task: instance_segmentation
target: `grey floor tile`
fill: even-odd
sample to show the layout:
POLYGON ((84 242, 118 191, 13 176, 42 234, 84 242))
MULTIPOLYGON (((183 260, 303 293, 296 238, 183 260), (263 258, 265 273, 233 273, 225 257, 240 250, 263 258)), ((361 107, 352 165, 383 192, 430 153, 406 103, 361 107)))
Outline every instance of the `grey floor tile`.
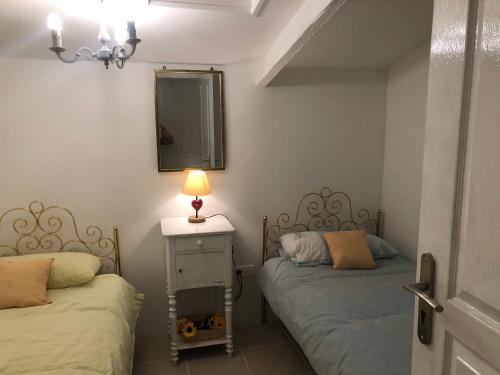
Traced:
POLYGON ((234 328, 235 336, 235 352, 232 358, 227 357, 224 345, 193 349, 181 351, 179 355, 180 361, 177 367, 172 366, 169 357, 169 336, 164 336, 137 338, 134 359, 134 375, 153 375, 157 374, 168 375, 274 375, 314 375, 313 371, 298 347, 278 323, 269 323, 264 325, 257 323, 249 324, 236 324, 234 328))
POLYGON ((154 337, 150 337, 136 338, 134 357, 134 362, 136 363, 156 361, 167 360, 169 357, 169 336, 156 336, 154 337))
POLYGON ((225 346, 214 346, 216 347, 201 348, 194 350, 187 351, 188 364, 190 375, 251 375, 243 358, 240 352, 236 350, 233 354, 232 358, 228 357, 225 351, 225 346))
POLYGON ((309 362, 307 358, 298 344, 296 343, 291 335, 281 323, 279 326, 284 335, 288 340, 291 346, 295 349, 299 356, 303 361, 308 369, 308 375, 309 373, 313 375, 315 374, 315 373, 309 362))
POLYGON ((265 375, 303 375, 309 373, 310 369, 304 362, 290 342, 277 344, 251 347, 247 348, 241 348, 242 352, 248 363, 252 374, 265 375))
POLYGON ((186 361, 181 361, 177 366, 173 366, 169 360, 163 361, 147 362, 139 363, 135 363, 134 366, 133 375, 189 375, 186 361))
POLYGON ((234 326, 234 333, 237 342, 240 348, 246 348, 258 346, 289 342, 280 327, 274 323, 262 324, 256 323, 254 324, 238 324, 234 326))

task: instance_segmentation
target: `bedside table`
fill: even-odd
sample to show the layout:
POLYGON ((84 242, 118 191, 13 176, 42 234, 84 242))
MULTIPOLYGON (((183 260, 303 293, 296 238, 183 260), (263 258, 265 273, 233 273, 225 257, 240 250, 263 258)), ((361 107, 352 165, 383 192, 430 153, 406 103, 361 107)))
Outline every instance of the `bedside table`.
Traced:
POLYGON ((232 233, 236 230, 224 216, 215 216, 202 223, 189 223, 187 217, 177 217, 165 218, 161 220, 161 228, 165 246, 167 279, 167 290, 169 306, 170 351, 171 361, 175 366, 178 361, 178 350, 226 343, 226 352, 231 358, 233 351, 232 320, 232 233), (201 341, 183 342, 177 334, 177 307, 176 294, 178 290, 208 287, 221 286, 225 288, 225 304, 226 334, 225 338, 201 341))

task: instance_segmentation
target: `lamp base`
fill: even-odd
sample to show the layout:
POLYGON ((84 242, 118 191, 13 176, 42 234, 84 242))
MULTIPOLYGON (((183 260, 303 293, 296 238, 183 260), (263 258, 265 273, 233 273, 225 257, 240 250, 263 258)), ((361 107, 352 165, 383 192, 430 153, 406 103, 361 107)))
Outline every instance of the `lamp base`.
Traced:
POLYGON ((194 216, 190 216, 188 219, 188 222, 191 223, 201 223, 206 221, 206 218, 204 216, 200 215, 197 216, 199 217, 194 216))

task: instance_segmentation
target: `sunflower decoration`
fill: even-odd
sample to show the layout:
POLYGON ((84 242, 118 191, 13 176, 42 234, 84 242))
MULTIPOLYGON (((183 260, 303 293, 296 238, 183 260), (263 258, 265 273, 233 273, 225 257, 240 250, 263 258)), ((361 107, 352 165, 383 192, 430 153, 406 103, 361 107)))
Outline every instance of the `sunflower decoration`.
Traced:
POLYGON ((206 318, 197 320, 188 318, 181 318, 177 320, 177 333, 182 336, 186 338, 190 338, 194 337, 199 333, 215 329, 219 330, 226 328, 226 322, 223 314, 219 312, 212 315, 206 316, 206 318))
POLYGON ((193 337, 196 335, 197 331, 196 326, 195 328, 194 322, 189 322, 189 321, 185 323, 185 324, 182 331, 183 336, 188 337, 193 337))

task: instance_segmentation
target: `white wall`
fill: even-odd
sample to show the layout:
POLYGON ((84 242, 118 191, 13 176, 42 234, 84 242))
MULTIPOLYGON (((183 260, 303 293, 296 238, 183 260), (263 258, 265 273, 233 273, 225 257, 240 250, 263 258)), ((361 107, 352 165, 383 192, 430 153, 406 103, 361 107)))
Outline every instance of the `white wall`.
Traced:
POLYGON ((382 207, 385 212, 385 238, 401 250, 404 256, 416 261, 417 252, 419 220, 425 120, 427 91, 427 79, 429 60, 429 44, 425 44, 404 57, 389 69, 387 79, 387 97, 386 130, 384 165, 382 197, 382 207))
MULTIPOLYGON (((165 296, 165 272, 159 224, 160 217, 191 214, 190 198, 180 194, 184 173, 157 173, 152 69, 160 66, 149 64, 128 64, 123 71, 113 70, 105 71, 101 64, 84 62, 68 66, 57 61, 0 59, 0 211, 13 207, 23 206, 35 199, 61 204, 73 210, 83 225, 101 223, 110 233, 113 223, 120 226, 124 277, 147 295, 138 335, 155 335, 166 333, 167 302, 165 296)), ((214 193, 206 198, 203 213, 208 214, 219 212, 227 214, 237 229, 235 240, 237 264, 259 264, 261 253, 261 218, 265 213, 272 217, 284 210, 293 210, 302 194, 328 186, 350 192, 356 205, 376 209, 380 204, 383 160, 385 111, 385 77, 383 73, 314 71, 299 69, 284 70, 271 88, 256 88, 253 84, 256 72, 254 61, 226 66, 227 142, 227 170, 209 173, 214 193)))

